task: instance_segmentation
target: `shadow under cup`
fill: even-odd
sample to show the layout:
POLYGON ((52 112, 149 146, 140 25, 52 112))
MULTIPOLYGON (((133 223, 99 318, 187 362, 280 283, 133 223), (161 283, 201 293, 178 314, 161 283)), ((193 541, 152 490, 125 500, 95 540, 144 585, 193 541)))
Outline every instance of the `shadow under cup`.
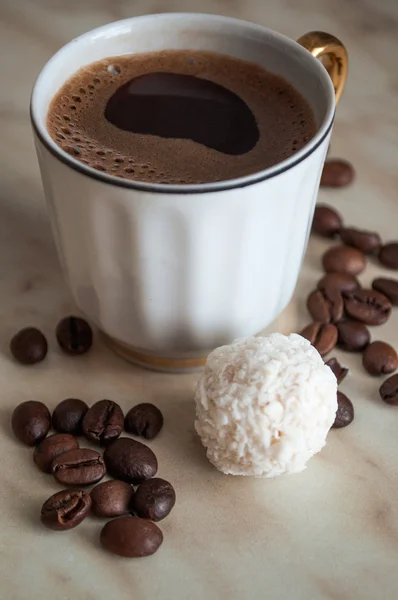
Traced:
POLYGON ((82 312, 96 324, 112 348, 133 362, 155 369, 181 371, 202 366, 209 351, 237 338, 255 334, 271 323, 287 304, 292 296, 306 247, 322 169, 329 142, 335 107, 334 89, 326 70, 309 52, 293 41, 258 25, 215 15, 171 14, 133 18, 104 26, 73 40, 53 56, 39 75, 32 94, 31 117, 44 188, 59 256, 76 303, 82 312), (46 129, 46 116, 51 100, 67 79, 83 66, 109 56, 156 51, 165 49, 207 50, 229 55, 256 63, 284 77, 307 99, 313 110, 318 126, 317 134, 297 154, 271 168, 239 179, 195 185, 174 185, 143 183, 121 179, 93 169, 77 161, 57 146, 46 129))

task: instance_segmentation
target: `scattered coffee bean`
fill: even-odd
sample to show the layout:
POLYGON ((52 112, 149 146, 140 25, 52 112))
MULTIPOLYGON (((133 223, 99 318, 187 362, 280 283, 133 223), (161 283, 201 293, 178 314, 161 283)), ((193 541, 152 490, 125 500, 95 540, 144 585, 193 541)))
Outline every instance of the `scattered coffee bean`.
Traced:
POLYGON ((343 297, 339 291, 331 288, 320 290, 315 290, 308 296, 307 303, 307 308, 314 321, 325 323, 336 323, 340 321, 343 315, 344 307, 343 297))
POLYGON ((36 444, 46 437, 50 427, 51 421, 51 417, 48 408, 42 402, 34 401, 26 401, 17 406, 13 412, 11 422, 13 432, 18 439, 25 444, 32 446, 36 444))
POLYGON ((331 428, 340 428, 344 427, 348 425, 353 421, 354 417, 354 408, 352 403, 347 396, 342 393, 338 390, 337 395, 338 408, 337 409, 335 421, 331 428))
POLYGON ((389 374, 395 371, 398 367, 398 358, 397 353, 393 347, 386 343, 381 341, 375 341, 366 348, 363 354, 363 366, 369 374, 376 376, 383 374, 389 374))
POLYGON ((368 325, 381 325, 388 319, 391 313, 392 306, 388 298, 379 292, 369 289, 360 289, 349 292, 343 292, 345 308, 346 313, 351 317, 368 325))
POLYGON ((70 316, 61 320, 57 326, 56 331, 56 338, 62 350, 66 353, 72 355, 79 355, 88 352, 92 346, 93 336, 90 325, 83 319, 74 316, 70 316))
POLYGON ((135 514, 139 517, 155 521, 159 521, 165 518, 171 511, 175 504, 176 496, 173 486, 168 482, 160 478, 154 478, 144 482, 138 487, 133 500, 133 507, 135 514))
POLYGON ((141 403, 130 409, 126 416, 124 426, 126 431, 138 436, 142 436, 146 439, 152 439, 156 437, 160 431, 163 425, 163 416, 160 410, 152 404, 148 403, 141 403))
POLYGON ((58 456, 68 451, 79 447, 78 441, 71 434, 54 434, 42 440, 36 448, 35 448, 33 456, 34 461, 40 470, 46 473, 51 473, 51 466, 54 459, 58 456))
POLYGON ((80 524, 89 513, 91 504, 91 499, 89 494, 82 490, 63 490, 49 497, 41 508, 41 521, 47 527, 53 530, 61 531, 68 530, 75 527, 80 524))
POLYGON ((360 284, 356 278, 348 273, 342 272, 329 272, 318 282, 317 287, 318 289, 331 290, 336 290, 341 292, 346 291, 350 291, 361 288, 360 284))
POLYGON ((10 344, 10 351, 14 358, 20 363, 26 365, 31 365, 42 361, 46 357, 48 348, 47 340, 41 331, 33 327, 29 327, 21 330, 12 337, 10 344))
POLYGON ((312 225, 312 232, 314 232, 321 236, 329 238, 334 236, 339 231, 342 226, 342 219, 339 213, 331 207, 326 205, 318 204, 315 209, 312 225))
POLYGON ((387 278, 376 278, 372 284, 372 288, 384 294, 390 301, 393 305, 398 306, 398 280, 387 278))
POLYGON ((321 356, 323 356, 330 352, 336 346, 338 334, 336 326, 332 324, 325 324, 316 322, 307 326, 301 331, 301 335, 308 340, 317 350, 321 356))
POLYGON ((155 553, 163 542, 163 534, 157 525, 148 520, 135 517, 120 517, 107 523, 103 528, 100 535, 100 541, 103 547, 108 551, 120 556, 134 558, 149 556, 155 553))
POLYGON ((339 234, 344 244, 355 247, 364 253, 367 254, 375 253, 381 246, 381 239, 378 233, 350 227, 351 228, 340 228, 339 234))
POLYGON ((334 246, 325 252, 322 259, 324 270, 327 272, 345 272, 354 275, 358 275, 365 269, 366 263, 365 255, 358 249, 348 246, 334 246))
POLYGON ((157 471, 158 465, 156 456, 150 448, 140 442, 127 438, 119 438, 106 448, 104 455, 104 460, 109 474, 113 477, 129 483, 137 484, 141 483, 145 480, 154 477, 157 471))
POLYGON ((324 187, 342 187, 347 186, 353 182, 355 175, 353 166, 348 161, 334 159, 330 159, 325 162, 322 173, 320 185, 324 187))
POLYGON ((101 455, 94 450, 83 448, 71 450, 55 458, 52 464, 51 469, 52 473, 57 481, 63 485, 78 486, 90 485, 96 483, 104 477, 106 471, 104 461, 101 455))
POLYGON ((365 324, 358 321, 346 320, 337 324, 338 336, 338 345, 343 349, 350 352, 360 352, 370 343, 370 333, 365 324))
POLYGON ((52 424, 54 429, 62 433, 69 433, 75 435, 82 435, 82 421, 88 409, 88 407, 86 403, 79 399, 72 398, 68 398, 59 403, 52 414, 52 424))
POLYGON ((129 484, 125 482, 116 480, 111 480, 99 484, 91 490, 92 512, 98 517, 103 517, 112 518, 128 514, 132 506, 132 502, 134 495, 134 488, 129 484))
POLYGON ((341 366, 337 359, 333 357, 328 360, 325 364, 331 369, 335 376, 337 380, 337 384, 339 385, 347 375, 349 370, 346 368, 341 366))
POLYGON ((381 386, 379 390, 380 395, 383 401, 391 405, 398 406, 398 373, 388 378, 381 386))
POLYGON ((95 403, 86 413, 83 419, 82 426, 83 433, 86 438, 91 441, 103 445, 107 445, 119 437, 123 430, 124 418, 122 410, 118 404, 110 400, 102 400, 95 403))
POLYGON ((391 269, 398 269, 398 242, 391 242, 384 245, 381 249, 378 256, 379 260, 383 266, 385 266, 391 269))

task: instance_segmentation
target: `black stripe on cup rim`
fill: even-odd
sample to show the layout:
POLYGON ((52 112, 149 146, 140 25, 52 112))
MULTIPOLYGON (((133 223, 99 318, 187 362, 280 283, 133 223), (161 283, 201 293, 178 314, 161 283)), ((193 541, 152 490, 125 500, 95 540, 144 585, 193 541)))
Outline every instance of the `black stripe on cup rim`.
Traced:
POLYGON ((36 124, 31 105, 30 110, 30 115, 32 126, 37 137, 46 149, 57 159, 67 166, 83 175, 109 185, 143 192, 161 194, 180 194, 184 195, 213 193, 244 188, 273 178, 293 168, 305 160, 319 148, 331 131, 334 120, 334 113, 327 128, 313 146, 310 140, 308 150, 288 164, 281 164, 259 173, 257 177, 248 176, 233 180, 227 180, 219 182, 200 184, 184 184, 180 185, 160 184, 155 184, 123 179, 102 172, 77 161, 66 155, 57 145, 56 149, 44 138, 36 124))

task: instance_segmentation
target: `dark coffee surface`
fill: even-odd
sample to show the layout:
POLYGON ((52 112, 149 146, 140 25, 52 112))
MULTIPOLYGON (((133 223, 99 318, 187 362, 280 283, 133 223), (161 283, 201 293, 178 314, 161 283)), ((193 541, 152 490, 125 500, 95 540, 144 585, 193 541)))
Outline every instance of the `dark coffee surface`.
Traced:
POLYGON ((162 52, 114 57, 94 63, 80 70, 66 83, 53 100, 48 115, 48 129, 55 142, 78 160, 99 170, 131 180, 173 184, 214 182, 244 176, 264 169, 283 161, 304 146, 315 135, 316 127, 313 113, 307 102, 288 82, 256 65, 227 56, 206 52, 169 50, 162 52))
POLYGON ((134 78, 116 90, 106 104, 104 116, 108 121, 123 130, 139 134, 155 135, 164 138, 189 139, 226 154, 237 155, 244 154, 254 148, 260 136, 256 121, 251 111, 240 97, 226 88, 211 81, 190 75, 157 72, 144 75, 134 78))

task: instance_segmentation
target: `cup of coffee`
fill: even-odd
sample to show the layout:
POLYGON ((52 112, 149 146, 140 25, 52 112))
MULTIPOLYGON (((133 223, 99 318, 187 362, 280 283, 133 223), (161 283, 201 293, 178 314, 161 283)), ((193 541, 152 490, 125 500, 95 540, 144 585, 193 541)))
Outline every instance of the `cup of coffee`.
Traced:
POLYGON ((289 302, 295 287, 308 238, 323 165, 330 138, 336 102, 343 89, 347 68, 347 55, 343 45, 331 35, 313 31, 296 42, 256 24, 216 15, 169 13, 127 19, 92 30, 67 44, 50 59, 36 81, 31 100, 31 117, 44 188, 60 259, 78 308, 96 324, 111 347, 131 361, 151 368, 175 371, 200 367, 209 351, 238 337, 255 334, 268 325, 289 302))

